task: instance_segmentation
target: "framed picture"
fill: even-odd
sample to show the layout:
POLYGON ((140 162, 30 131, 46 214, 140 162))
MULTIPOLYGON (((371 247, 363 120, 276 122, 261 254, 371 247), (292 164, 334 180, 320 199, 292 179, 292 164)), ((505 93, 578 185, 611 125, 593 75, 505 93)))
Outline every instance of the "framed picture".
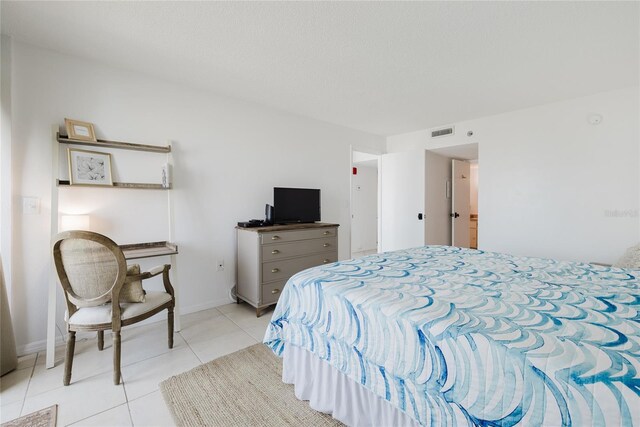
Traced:
POLYGON ((90 141, 97 142, 93 125, 92 123, 84 122, 65 118, 65 125, 69 139, 73 139, 85 141, 90 141))
POLYGON ((111 164, 111 154, 71 148, 68 149, 69 172, 71 185, 85 185, 108 186, 113 186, 111 164))

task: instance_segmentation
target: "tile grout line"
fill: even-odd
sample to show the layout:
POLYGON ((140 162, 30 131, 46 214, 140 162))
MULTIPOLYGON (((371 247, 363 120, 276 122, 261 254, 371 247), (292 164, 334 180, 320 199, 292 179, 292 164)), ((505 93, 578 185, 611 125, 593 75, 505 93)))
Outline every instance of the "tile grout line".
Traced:
POLYGON ((97 412, 88 416, 72 422, 73 423, 66 424, 65 427, 76 425, 79 423, 97 415, 99 415, 116 408, 123 405, 127 403, 126 401, 125 403, 119 404, 114 406, 97 412))
POLYGON ((205 364, 204 363, 193 349, 190 344, 187 340, 181 333, 181 331, 176 333, 182 338, 185 343, 187 347, 191 351, 201 364, 205 364))
POLYGON ((37 361, 40 355, 40 352, 36 352, 36 358, 35 358, 33 366, 31 368, 31 373, 29 377, 28 383, 24 393, 20 410, 19 417, 21 417, 23 412, 27 397, 28 393, 28 391, 31 385, 31 381, 34 375, 36 366, 37 366, 37 361))
POLYGON ((148 396, 156 392, 160 392, 160 389, 158 389, 148 392, 145 393, 131 400, 130 402, 135 402, 135 401, 148 396))
MULTIPOLYGON (((255 339, 251 334, 236 322, 224 312, 216 308, 214 308, 220 315, 226 318, 233 324, 241 331, 250 338, 260 344, 260 340, 255 339)), ((182 331, 177 332, 182 338, 187 346, 192 352, 199 361, 201 365, 207 363, 202 360, 191 346, 188 340, 182 335, 182 331)))
POLYGON ((235 321, 226 314, 227 313, 221 312, 225 317, 233 323, 239 328, 246 334, 250 337, 255 340, 259 343, 262 343, 261 340, 258 340, 253 337, 248 331, 235 321))
MULTIPOLYGON (((121 385, 123 386, 123 390, 125 395, 125 402, 103 410, 97 412, 88 416, 65 425, 65 426, 70 426, 97 415, 115 408, 123 404, 127 404, 126 396, 126 392, 124 389, 124 379, 121 385)), ((24 406, 27 398, 33 398, 49 392, 57 390, 66 387, 70 387, 74 384, 70 384, 69 386, 62 386, 46 391, 35 394, 32 396, 25 396, 21 410, 20 416, 22 416, 22 411, 24 410, 24 406)), ((89 377, 82 378, 81 381, 87 379, 93 378, 97 376, 103 375, 107 374, 105 373, 96 374, 89 377)), ((56 403, 54 404, 60 406, 60 403, 56 403)), ((35 370, 36 365, 32 368, 35 370)))
POLYGON ((241 331, 252 339, 257 342, 259 342, 259 340, 257 340, 247 331, 237 323, 227 316, 225 315, 233 324, 237 326, 240 330, 241 331))
MULTIPOLYGON (((130 420, 131 416, 128 404, 128 399, 125 386, 125 382, 121 372, 121 383, 118 385, 122 387, 125 398, 125 402, 103 410, 99 411, 81 419, 75 421, 66 425, 65 427, 74 425, 89 418, 90 418, 126 404, 130 420)), ((104 375, 107 373, 97 374, 100 375, 104 375)), ((98 376, 95 375, 91 377, 98 376)))
POLYGON ((134 426, 133 419, 131 414, 131 410, 130 408, 128 395, 126 389, 126 381, 124 380, 124 376, 121 371, 121 377, 122 385, 125 396, 125 404, 126 404, 130 422, 131 422, 131 426, 134 426))
MULTIPOLYGON (((187 339, 182 334, 182 328, 181 331, 175 332, 182 338, 186 345, 192 352, 196 358, 197 358, 201 365, 205 363, 200 358, 197 353, 193 349, 187 339)), ((221 312, 221 311, 214 307, 213 310, 217 311, 220 314, 226 317, 225 313, 221 312)), ((235 324, 231 319, 228 320, 230 320, 235 324)))
MULTIPOLYGON (((227 313, 223 313, 221 314, 232 322, 230 323, 232 323, 242 330, 242 332, 243 332, 253 338, 253 335, 252 335, 237 322, 227 315, 227 313)), ((257 316, 256 319, 259 319, 257 316)))
POLYGON ((126 403, 129 416, 129 419, 131 423, 131 426, 134 427, 133 417, 132 416, 130 406, 128 401, 128 399, 126 403))
MULTIPOLYGON (((187 346, 198 360, 199 361, 201 365, 205 363, 200 358, 197 353, 193 349, 187 339, 182 334, 182 328, 181 330, 177 332, 183 340, 187 346)), ((223 315, 225 314, 221 312, 221 311, 214 307, 213 310, 223 315)))
MULTIPOLYGON (((49 392, 65 388, 66 387, 71 387, 76 382, 71 382, 68 386, 60 385, 62 386, 57 386, 53 388, 39 392, 30 396, 25 396, 25 401, 26 399, 27 398, 33 398, 49 392)), ((78 379, 75 380, 77 381, 84 381, 98 376, 107 374, 108 372, 109 371, 95 374, 78 379)), ((29 384, 30 386, 30 381, 29 384)))

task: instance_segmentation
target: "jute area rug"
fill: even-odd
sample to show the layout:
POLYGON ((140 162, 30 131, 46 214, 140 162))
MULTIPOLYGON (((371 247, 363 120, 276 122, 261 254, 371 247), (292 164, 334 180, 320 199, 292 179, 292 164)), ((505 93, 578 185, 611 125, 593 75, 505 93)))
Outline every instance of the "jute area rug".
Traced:
POLYGON ((294 396, 293 386, 282 382, 282 362, 264 344, 257 344, 202 365, 182 374, 170 378, 159 384, 162 394, 173 415, 175 423, 180 426, 222 426, 226 427, 269 426, 342 426, 343 424, 326 414, 313 410, 306 401, 300 401, 294 396))
POLYGON ((1 427, 55 427, 57 420, 57 405, 53 405, 53 406, 43 409, 5 423, 1 424, 1 427))

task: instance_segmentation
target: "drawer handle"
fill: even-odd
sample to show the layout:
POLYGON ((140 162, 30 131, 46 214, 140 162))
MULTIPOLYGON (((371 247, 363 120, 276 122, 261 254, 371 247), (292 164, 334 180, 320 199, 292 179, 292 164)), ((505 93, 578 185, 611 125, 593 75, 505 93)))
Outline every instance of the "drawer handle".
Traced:
POLYGON ((325 259, 324 258, 323 263, 325 263, 325 264, 330 262, 330 260, 329 259, 325 259))
POLYGON ((329 243, 325 243, 324 242, 323 247, 328 247, 331 245, 329 243))
POLYGON ((274 268, 270 271, 273 273, 276 273, 280 271, 278 268, 274 268))
POLYGON ((271 237, 271 240, 279 240, 280 238, 280 236, 276 235, 275 235, 271 237))
POLYGON ((324 230, 323 235, 328 235, 331 233, 329 231, 325 231, 324 230))
POLYGON ((276 288, 272 290, 271 293, 272 294, 276 294, 280 292, 281 291, 277 288, 276 288))
POLYGON ((279 250, 275 249, 270 253, 275 254, 279 254, 280 252, 279 250))

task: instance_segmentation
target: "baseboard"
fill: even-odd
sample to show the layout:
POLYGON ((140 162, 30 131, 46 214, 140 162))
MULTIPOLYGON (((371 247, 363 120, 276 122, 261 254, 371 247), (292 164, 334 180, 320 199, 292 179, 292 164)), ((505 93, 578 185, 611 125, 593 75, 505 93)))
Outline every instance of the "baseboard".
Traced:
MULTIPOLYGON (((180 308, 180 316, 206 310, 234 302, 235 302, 228 297, 226 298, 218 299, 208 303, 189 306, 180 308)), ((29 343, 24 345, 20 345, 16 348, 18 356, 22 356, 46 350, 46 339, 43 339, 29 343)), ((154 316, 134 325, 127 327, 128 329, 164 321, 166 321, 166 317, 158 316, 154 316)), ((56 346, 64 344, 63 336, 56 335, 56 346)))
MULTIPOLYGON (((18 357, 31 354, 37 352, 44 351, 46 348, 46 339, 42 340, 38 340, 24 345, 17 346, 16 350, 18 357)), ((64 339, 60 336, 56 336, 56 346, 64 344, 64 339)))
POLYGON ((180 314, 183 315, 201 311, 213 308, 231 303, 236 301, 227 298, 221 298, 223 299, 218 299, 208 303, 189 306, 190 307, 180 307, 180 314))

